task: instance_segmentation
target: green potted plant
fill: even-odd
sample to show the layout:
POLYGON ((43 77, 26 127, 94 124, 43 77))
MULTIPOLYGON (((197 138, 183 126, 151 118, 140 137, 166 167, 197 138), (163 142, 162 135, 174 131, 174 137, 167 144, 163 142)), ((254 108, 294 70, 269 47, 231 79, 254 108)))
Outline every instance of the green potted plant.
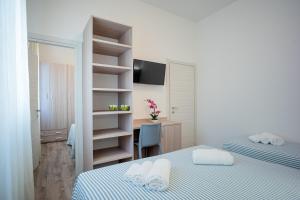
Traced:
POLYGON ((128 105, 120 105, 119 108, 119 110, 124 111, 129 111, 130 110, 130 106, 128 105))
POLYGON ((109 105, 108 108, 109 106, 109 111, 117 111, 118 110, 118 106, 116 105, 109 105))

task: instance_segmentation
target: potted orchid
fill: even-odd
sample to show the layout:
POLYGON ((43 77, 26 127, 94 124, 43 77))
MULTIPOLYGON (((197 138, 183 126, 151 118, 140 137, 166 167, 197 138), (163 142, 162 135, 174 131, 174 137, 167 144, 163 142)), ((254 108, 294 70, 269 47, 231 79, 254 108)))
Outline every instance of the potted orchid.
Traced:
POLYGON ((153 101, 155 100, 150 99, 146 99, 147 104, 150 110, 150 114, 152 122, 154 122, 154 123, 158 121, 158 117, 160 113, 160 109, 159 111, 157 104, 153 101))

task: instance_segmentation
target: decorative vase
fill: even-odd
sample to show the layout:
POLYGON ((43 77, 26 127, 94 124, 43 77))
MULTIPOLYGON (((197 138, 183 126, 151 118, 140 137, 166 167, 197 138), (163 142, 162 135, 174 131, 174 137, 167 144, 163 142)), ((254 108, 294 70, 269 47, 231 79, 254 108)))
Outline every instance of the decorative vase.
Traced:
POLYGON ((157 119, 153 120, 153 119, 150 120, 154 123, 158 123, 160 121, 157 119))

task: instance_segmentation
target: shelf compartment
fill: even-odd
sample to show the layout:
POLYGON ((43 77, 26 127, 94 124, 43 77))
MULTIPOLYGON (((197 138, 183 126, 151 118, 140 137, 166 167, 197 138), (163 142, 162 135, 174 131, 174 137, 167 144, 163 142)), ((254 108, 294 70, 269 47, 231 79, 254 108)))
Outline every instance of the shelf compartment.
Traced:
POLYGON ((132 90, 130 89, 113 88, 93 88, 93 91, 96 92, 132 92, 132 90))
POLYGON ((131 67, 121 66, 105 64, 95 63, 93 63, 93 73, 98 73, 111 74, 118 75, 131 70, 131 67))
POLYGON ((109 21, 107 20, 94 17, 93 19, 94 23, 93 24, 93 34, 96 35, 109 38, 114 39, 122 43, 126 44, 130 44, 131 42, 131 34, 127 34, 130 33, 131 33, 131 27, 121 24, 114 22, 109 21))
POLYGON ((93 137, 94 142, 96 140, 106 139, 111 138, 120 137, 129 136, 133 134, 131 133, 121 129, 115 128, 113 129, 108 129, 98 130, 94 130, 93 137))
POLYGON ((114 148, 102 149, 98 150, 94 150, 93 155, 93 165, 97 165, 106 163, 120 160, 130 158, 132 158, 132 154, 128 153, 127 151, 122 149, 119 147, 112 147, 114 148))
POLYGON ((131 49, 131 46, 129 45, 113 42, 100 39, 93 38, 93 52, 97 54, 107 55, 112 56, 119 56, 128 50, 131 49))
MULTIPOLYGON (((118 105, 118 106, 122 105, 126 105, 130 106, 130 109, 125 111, 131 111, 132 105, 132 90, 128 89, 122 89, 104 88, 96 88, 93 92, 93 110, 96 112, 101 111, 114 112, 109 109, 109 105, 118 105)), ((116 111, 125 112, 120 109, 118 109, 114 111, 116 111)))
POLYGON ((93 116, 102 115, 110 115, 125 114, 130 114, 133 112, 131 111, 111 111, 105 110, 107 111, 100 111, 96 110, 94 111, 93 112, 93 116))
POLYGON ((93 73, 93 88, 106 88, 119 89, 123 89, 132 90, 133 86, 133 82, 126 82, 125 80, 133 76, 132 70, 131 70, 129 71, 128 71, 118 75, 116 74, 109 74, 97 73, 93 73))

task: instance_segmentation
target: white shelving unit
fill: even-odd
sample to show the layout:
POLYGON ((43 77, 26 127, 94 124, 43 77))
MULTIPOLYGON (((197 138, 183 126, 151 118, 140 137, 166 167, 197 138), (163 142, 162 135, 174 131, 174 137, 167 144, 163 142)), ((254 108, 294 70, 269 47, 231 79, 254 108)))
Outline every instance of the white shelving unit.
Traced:
POLYGON ((128 26, 91 16, 84 30, 83 57, 83 131, 83 151, 84 169, 88 170, 110 164, 131 160, 133 159, 133 126, 132 111, 109 111, 107 106, 111 104, 118 105, 126 104, 132 108, 133 73, 132 64, 132 28, 128 26))

